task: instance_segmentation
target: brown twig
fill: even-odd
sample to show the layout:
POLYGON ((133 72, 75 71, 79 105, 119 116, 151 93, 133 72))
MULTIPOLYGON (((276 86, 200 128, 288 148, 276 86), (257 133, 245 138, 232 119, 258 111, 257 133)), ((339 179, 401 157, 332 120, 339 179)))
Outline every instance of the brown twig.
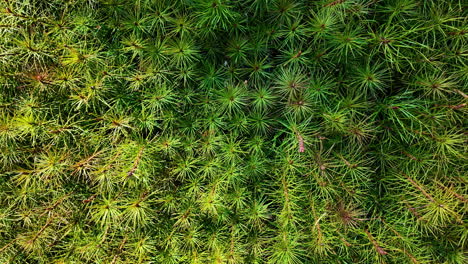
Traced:
POLYGON ((364 230, 367 235, 369 240, 370 240, 378 254, 383 255, 387 255, 388 253, 381 247, 380 246, 373 236, 370 233, 366 228, 365 230, 364 230))

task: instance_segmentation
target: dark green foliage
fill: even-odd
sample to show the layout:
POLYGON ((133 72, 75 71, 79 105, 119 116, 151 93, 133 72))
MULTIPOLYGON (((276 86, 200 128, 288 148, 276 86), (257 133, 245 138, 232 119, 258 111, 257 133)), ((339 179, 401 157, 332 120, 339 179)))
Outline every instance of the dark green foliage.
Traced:
POLYGON ((468 230, 467 213, 467 23, 466 2, 454 0, 96 0, 0 0, 0 263, 256 263, 287 264, 310 263, 435 263, 458 264, 467 263, 468 230))

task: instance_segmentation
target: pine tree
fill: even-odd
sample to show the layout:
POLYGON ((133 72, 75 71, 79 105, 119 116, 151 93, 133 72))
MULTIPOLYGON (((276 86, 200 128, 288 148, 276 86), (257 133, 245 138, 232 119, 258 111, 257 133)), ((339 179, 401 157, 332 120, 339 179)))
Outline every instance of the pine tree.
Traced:
POLYGON ((467 263, 467 132, 467 21, 466 4, 457 0, 162 0, 0 0, 0 263, 260 263, 283 264, 314 263, 435 263, 458 264, 467 263))

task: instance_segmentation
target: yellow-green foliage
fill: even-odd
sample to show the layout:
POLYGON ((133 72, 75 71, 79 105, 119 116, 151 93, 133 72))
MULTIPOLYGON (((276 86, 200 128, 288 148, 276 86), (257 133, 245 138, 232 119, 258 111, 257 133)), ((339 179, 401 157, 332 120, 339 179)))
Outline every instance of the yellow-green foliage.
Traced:
POLYGON ((467 101, 467 5, 462 0, 0 0, 0 263, 162 263, 296 264, 303 263, 371 264, 375 263, 416 264, 432 263, 467 264, 467 101))

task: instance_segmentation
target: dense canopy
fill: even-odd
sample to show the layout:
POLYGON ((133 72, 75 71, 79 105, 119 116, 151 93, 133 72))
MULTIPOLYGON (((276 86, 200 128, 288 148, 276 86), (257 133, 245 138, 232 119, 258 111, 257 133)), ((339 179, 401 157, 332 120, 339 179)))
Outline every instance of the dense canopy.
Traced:
POLYGON ((0 0, 0 263, 199 263, 294 264, 305 263, 370 264, 377 263, 416 264, 432 263, 467 264, 468 229, 467 212, 467 82, 467 5, 460 0, 0 0))

